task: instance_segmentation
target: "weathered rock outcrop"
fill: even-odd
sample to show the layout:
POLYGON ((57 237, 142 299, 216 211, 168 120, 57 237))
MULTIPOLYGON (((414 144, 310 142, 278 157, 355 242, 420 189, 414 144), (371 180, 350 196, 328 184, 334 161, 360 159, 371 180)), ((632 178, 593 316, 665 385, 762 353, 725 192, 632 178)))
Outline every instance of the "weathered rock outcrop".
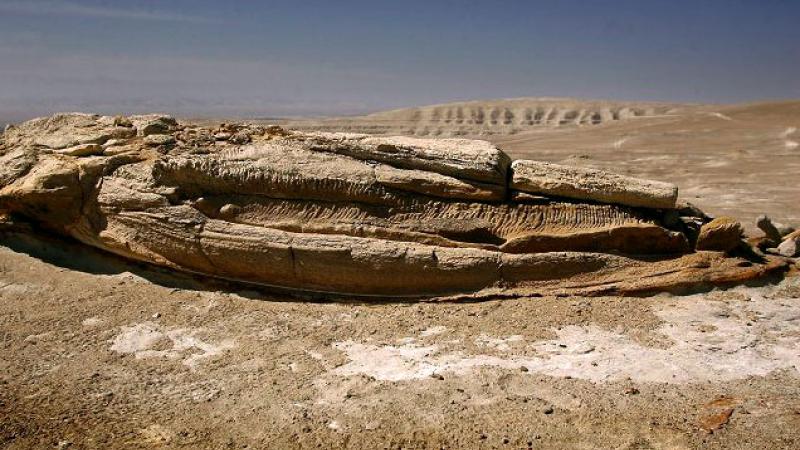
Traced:
POLYGON ((693 248, 697 226, 709 220, 675 206, 677 190, 673 185, 587 170, 527 161, 514 161, 488 142, 457 139, 433 140, 346 134, 294 133, 279 128, 229 124, 215 130, 184 124, 165 116, 106 117, 81 114, 61 114, 11 127, 0 142, 0 212, 17 215, 92 246, 136 260, 215 277, 294 289, 364 295, 429 297, 545 294, 549 293, 630 293, 752 278, 776 267, 780 263, 751 264, 720 252, 696 252, 693 248))

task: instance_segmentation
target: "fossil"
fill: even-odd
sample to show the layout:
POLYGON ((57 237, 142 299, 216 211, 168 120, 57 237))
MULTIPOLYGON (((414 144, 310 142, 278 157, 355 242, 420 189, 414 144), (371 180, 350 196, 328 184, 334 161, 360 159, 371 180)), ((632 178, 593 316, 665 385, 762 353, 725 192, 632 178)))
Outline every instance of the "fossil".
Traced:
POLYGON ((0 142, 0 212, 36 223, 40 227, 131 259, 207 276, 290 289, 383 297, 470 298, 548 294, 628 294, 681 288, 698 284, 734 282, 764 275, 783 264, 775 259, 753 262, 721 252, 694 250, 700 225, 709 221, 700 211, 677 205, 677 187, 667 183, 631 178, 588 169, 512 159, 489 142, 463 139, 423 139, 336 133, 305 133, 255 125, 227 124, 215 130, 157 115, 116 117, 72 113, 40 118, 7 129, 0 142))

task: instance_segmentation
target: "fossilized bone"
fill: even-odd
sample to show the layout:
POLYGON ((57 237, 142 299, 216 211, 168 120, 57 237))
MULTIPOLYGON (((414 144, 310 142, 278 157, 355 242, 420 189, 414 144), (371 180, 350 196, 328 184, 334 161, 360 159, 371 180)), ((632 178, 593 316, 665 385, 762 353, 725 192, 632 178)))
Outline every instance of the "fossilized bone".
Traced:
POLYGON ((598 171, 520 160, 514 161, 488 142, 458 139, 437 140, 345 134, 287 132, 277 127, 227 125, 218 131, 180 123, 166 116, 111 117, 81 114, 62 114, 30 121, 7 130, 0 143, 0 210, 34 221, 42 227, 128 258, 214 277, 294 289, 363 295, 438 297, 573 293, 638 292, 704 282, 724 282, 756 277, 775 267, 777 263, 750 264, 718 252, 694 252, 692 223, 704 218, 682 218, 676 205, 677 189, 670 184, 629 178, 598 171))

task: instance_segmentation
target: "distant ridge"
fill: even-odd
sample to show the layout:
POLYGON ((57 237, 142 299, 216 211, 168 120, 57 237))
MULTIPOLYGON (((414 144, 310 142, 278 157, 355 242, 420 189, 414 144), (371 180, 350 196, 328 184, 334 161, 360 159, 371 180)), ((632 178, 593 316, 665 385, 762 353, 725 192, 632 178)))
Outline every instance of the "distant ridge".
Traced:
POLYGON ((695 109, 701 105, 660 102, 625 102, 544 97, 536 98, 524 98, 466 101, 391 110, 360 116, 317 120, 289 121, 288 125, 300 128, 324 131, 346 131, 376 134, 397 134, 423 136, 466 136, 500 134, 512 134, 542 127, 589 126, 644 117, 685 113, 695 109))

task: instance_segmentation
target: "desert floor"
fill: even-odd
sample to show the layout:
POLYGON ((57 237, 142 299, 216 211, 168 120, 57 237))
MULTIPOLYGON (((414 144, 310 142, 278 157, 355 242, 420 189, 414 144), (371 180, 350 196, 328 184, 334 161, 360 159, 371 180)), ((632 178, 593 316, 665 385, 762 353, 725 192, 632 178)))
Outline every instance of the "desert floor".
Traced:
MULTIPOLYGON (((342 448, 800 448, 800 276, 684 296, 660 295, 644 298, 543 297, 473 303, 379 303, 271 293, 133 264, 51 236, 5 233, 0 235, 0 446, 7 448, 342 448)), ((800 102, 720 107, 701 106, 594 125, 547 127, 484 134, 514 156, 589 165, 678 183, 682 197, 717 215, 728 214, 743 220, 751 231, 754 217, 765 211, 776 220, 800 226, 800 147, 800 102)), ((298 128, 318 125, 299 121, 298 128)))

